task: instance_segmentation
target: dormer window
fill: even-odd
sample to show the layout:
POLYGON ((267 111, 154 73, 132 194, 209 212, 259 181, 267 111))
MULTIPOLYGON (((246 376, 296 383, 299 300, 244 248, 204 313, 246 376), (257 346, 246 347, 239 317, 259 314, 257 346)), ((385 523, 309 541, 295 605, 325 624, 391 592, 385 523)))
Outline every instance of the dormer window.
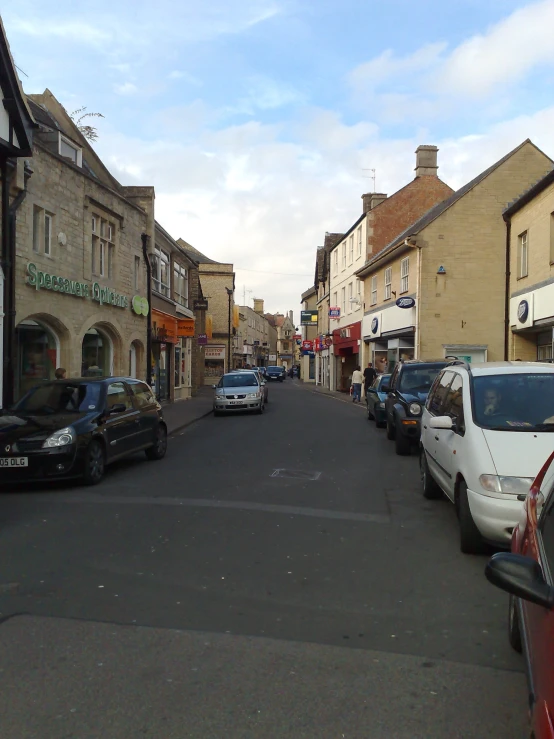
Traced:
POLYGON ((80 167, 82 166, 82 149, 60 133, 59 136, 59 154, 64 157, 70 159, 75 164, 80 167))

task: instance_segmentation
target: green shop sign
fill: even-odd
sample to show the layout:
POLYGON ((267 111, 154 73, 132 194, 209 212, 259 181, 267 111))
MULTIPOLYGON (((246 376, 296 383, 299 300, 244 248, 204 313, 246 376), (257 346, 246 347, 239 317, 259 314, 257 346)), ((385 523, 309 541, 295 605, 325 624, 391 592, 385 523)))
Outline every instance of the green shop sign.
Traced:
POLYGON ((147 316, 149 312, 149 304, 147 299, 138 295, 135 295, 132 300, 132 308, 135 313, 139 315, 147 316))
MULTIPOLYGON (((38 291, 44 289, 95 301, 101 305, 111 305, 115 307, 129 308, 129 298, 108 287, 104 287, 97 282, 89 283, 70 279, 41 271, 34 263, 28 263, 26 283, 38 291)), ((137 314, 148 315, 148 301, 146 301, 146 313, 140 312, 133 308, 137 314)))

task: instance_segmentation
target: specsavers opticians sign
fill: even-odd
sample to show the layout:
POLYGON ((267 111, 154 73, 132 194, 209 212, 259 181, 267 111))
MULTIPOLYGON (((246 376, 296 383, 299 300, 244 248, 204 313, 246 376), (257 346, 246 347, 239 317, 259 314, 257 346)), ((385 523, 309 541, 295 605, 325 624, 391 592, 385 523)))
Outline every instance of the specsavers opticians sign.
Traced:
MULTIPOLYGON (((101 285, 97 282, 89 283, 71 279, 41 271, 34 263, 28 263, 26 283, 38 291, 43 289, 61 293, 85 299, 90 299, 102 305, 109 305, 121 308, 128 308, 130 304, 129 298, 113 289, 101 285)), ((146 299, 140 299, 140 304, 132 303, 136 313, 147 315, 148 311, 146 299), (136 309, 140 305, 140 310, 136 309)))

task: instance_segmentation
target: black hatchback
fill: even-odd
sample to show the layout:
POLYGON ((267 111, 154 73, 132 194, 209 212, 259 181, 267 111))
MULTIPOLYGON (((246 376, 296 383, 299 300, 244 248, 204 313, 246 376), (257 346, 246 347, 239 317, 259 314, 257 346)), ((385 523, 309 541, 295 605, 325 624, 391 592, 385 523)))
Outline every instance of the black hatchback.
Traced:
POLYGON ((286 371, 284 367, 274 366, 267 367, 266 376, 268 380, 274 380, 278 381, 283 382, 286 376, 286 371))
POLYGON ((82 477, 87 485, 97 484, 103 477, 106 465, 136 452, 144 450, 148 459, 156 460, 164 458, 167 447, 167 428, 163 418, 161 407, 149 386, 141 381, 123 377, 81 378, 48 382, 35 386, 14 406, 0 415, 0 485, 74 477, 82 477))

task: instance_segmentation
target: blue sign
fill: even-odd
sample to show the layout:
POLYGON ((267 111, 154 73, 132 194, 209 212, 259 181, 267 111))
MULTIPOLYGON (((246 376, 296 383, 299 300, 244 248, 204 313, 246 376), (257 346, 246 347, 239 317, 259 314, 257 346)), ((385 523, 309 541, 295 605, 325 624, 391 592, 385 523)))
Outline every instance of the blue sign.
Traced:
POLYGON ((517 315, 518 319, 520 323, 524 323, 527 321, 529 314, 529 304, 527 300, 523 300, 518 304, 517 315))
POLYGON ((332 318, 340 318, 340 307, 330 307, 329 312, 329 317, 332 318))
POLYGON ((374 317, 371 323, 371 333, 376 334, 378 330, 379 325, 379 321, 377 317, 374 317))
POLYGON ((400 298, 396 299, 396 306, 400 308, 405 309, 413 308, 415 305, 415 299, 410 297, 400 298))

